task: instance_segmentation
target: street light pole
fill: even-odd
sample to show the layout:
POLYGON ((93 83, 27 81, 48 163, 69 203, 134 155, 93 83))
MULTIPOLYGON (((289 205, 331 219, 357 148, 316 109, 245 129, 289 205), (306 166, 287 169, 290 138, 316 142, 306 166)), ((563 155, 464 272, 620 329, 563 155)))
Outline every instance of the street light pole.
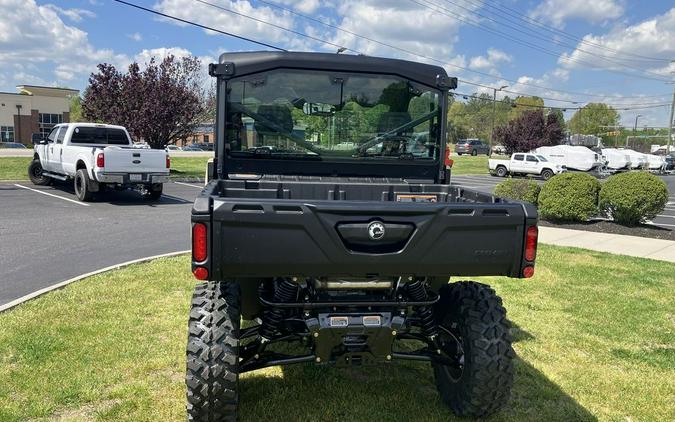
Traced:
POLYGON ((490 137, 488 141, 489 148, 490 154, 492 151, 492 140, 494 132, 495 121, 496 107, 496 95, 497 91, 501 91, 509 86, 504 85, 506 86, 502 86, 498 89, 493 87, 493 104, 491 128, 490 137))
MULTIPOLYGON (((636 132, 637 128, 638 118, 643 116, 641 114, 637 114, 639 115, 636 115, 634 127, 633 132, 633 136, 635 139, 636 135, 636 132)), ((626 138, 626 142, 625 147, 628 148, 628 135, 626 138)))
POLYGON ((673 93, 673 97, 671 106, 670 117, 668 127, 668 136, 666 149, 666 153, 670 153, 670 148, 671 142, 673 135, 673 126, 674 122, 673 122, 675 110, 675 88, 674 86, 673 93))

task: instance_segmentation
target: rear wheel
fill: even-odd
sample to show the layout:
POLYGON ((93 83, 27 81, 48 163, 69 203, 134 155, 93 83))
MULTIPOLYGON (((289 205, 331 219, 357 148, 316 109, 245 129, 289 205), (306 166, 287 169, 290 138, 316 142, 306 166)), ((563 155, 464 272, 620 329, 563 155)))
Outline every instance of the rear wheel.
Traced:
POLYGON ((93 199, 93 193, 91 190, 91 181, 87 173, 86 169, 79 169, 76 173, 74 180, 74 188, 76 196, 79 200, 85 202, 89 201, 93 199))
POLYGON ((39 159, 34 159, 29 165, 28 170, 28 174, 29 178, 34 185, 38 185, 43 186, 48 184, 51 182, 51 178, 43 174, 43 169, 41 163, 39 159))
POLYGON ((187 421, 236 421, 238 413, 238 352, 240 321, 240 292, 238 284, 223 282, 210 282, 196 286, 192 299, 188 330, 186 383, 187 389, 187 421))
POLYGON ((548 169, 544 169, 541 174, 542 177, 545 181, 550 179, 554 174, 552 170, 548 169))
POLYGON ((496 170, 496 175, 500 177, 506 177, 507 175, 507 171, 505 167, 503 166, 499 166, 496 170))
POLYGON ((506 312, 499 297, 489 286, 471 281, 462 281, 443 286, 440 292, 441 298, 435 308, 435 316, 440 329, 439 340, 441 352, 460 365, 453 366, 437 364, 433 365, 437 388, 444 402, 459 416, 483 417, 494 413, 507 403, 513 381, 513 361, 515 354, 511 345, 510 325, 506 318, 506 312))
POLYGON ((458 152, 457 155, 460 156, 463 154, 458 152))

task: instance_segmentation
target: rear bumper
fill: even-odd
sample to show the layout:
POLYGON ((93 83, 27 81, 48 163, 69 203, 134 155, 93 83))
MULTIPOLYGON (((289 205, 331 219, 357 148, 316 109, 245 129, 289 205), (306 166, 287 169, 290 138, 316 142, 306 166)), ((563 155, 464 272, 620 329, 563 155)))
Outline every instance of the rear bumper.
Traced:
POLYGON ((471 152, 471 148, 470 147, 466 147, 462 146, 463 147, 456 146, 455 148, 455 152, 458 153, 469 153, 471 152))
POLYGON ((169 180, 169 173, 133 173, 134 177, 132 181, 132 174, 128 173, 111 173, 99 171, 94 173, 95 179, 101 183, 128 184, 152 184, 167 183, 169 180))

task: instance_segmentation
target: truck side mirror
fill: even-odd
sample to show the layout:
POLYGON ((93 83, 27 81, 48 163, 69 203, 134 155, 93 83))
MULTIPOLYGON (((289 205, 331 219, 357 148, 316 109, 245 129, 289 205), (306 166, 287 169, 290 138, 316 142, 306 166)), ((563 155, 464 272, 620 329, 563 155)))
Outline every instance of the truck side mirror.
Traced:
POLYGON ((34 144, 41 144, 43 145, 47 143, 47 141, 45 137, 42 133, 33 133, 31 137, 33 145, 34 144))

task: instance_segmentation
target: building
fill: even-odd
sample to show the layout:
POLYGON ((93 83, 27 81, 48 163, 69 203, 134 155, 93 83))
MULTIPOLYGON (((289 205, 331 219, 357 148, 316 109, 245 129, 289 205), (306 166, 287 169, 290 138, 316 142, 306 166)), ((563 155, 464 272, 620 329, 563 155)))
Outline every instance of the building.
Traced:
POLYGON ((186 146, 193 144, 210 144, 214 143, 215 139, 215 122, 205 122, 195 127, 192 133, 184 139, 180 139, 175 142, 176 145, 181 147, 186 146))
POLYGON ((70 98, 75 95, 79 95, 79 91, 72 89, 22 85, 17 87, 18 93, 10 93, 0 92, 0 142, 18 142, 31 145, 33 133, 48 134, 52 127, 58 123, 69 122, 69 116, 70 98))

